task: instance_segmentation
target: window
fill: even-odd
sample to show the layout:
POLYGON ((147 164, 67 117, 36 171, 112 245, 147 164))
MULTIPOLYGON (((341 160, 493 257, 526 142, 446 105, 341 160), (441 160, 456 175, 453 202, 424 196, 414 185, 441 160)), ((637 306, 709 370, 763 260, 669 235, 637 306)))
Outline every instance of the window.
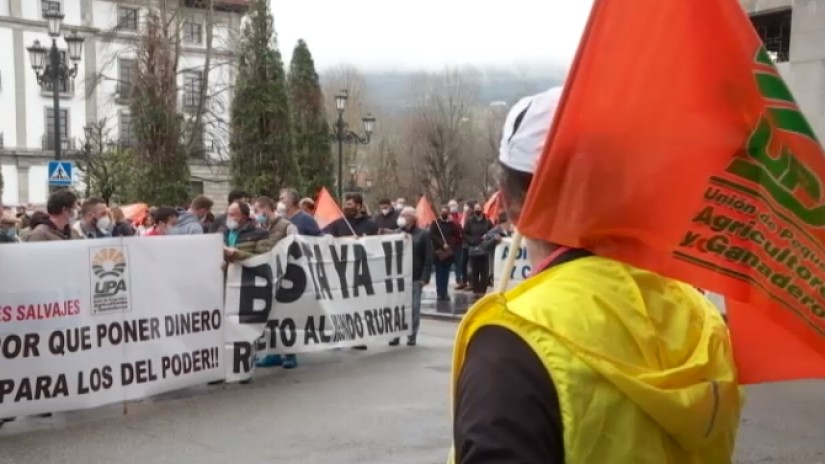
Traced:
POLYGON ((192 197, 198 196, 204 194, 204 182, 200 180, 190 180, 189 185, 190 183, 190 192, 192 197))
POLYGON ((203 84, 203 74, 199 71, 186 71, 183 77, 184 81, 183 104, 184 109, 196 109, 199 105, 200 98, 203 84))
POLYGON ((118 64, 119 75, 118 80, 118 97, 122 100, 127 100, 131 98, 132 88, 135 78, 136 64, 134 60, 128 59, 119 59, 118 64))
POLYGON ((118 7, 117 14, 118 12, 118 19, 117 28, 121 30, 136 31, 138 27, 138 9, 134 8, 122 7, 118 7))
MULTIPOLYGON (((65 76, 60 76, 58 79, 58 92, 66 94, 73 92, 72 85, 72 79, 65 76)), ((62 50, 58 52, 59 60, 62 66, 66 66, 67 60, 67 52, 62 50)), ((44 92, 52 92, 53 88, 53 84, 52 81, 47 81, 43 83, 42 90, 44 92)), ((47 60, 49 59, 47 56, 47 60)))
POLYGON ((183 26, 183 42, 190 44, 200 44, 203 42, 202 37, 202 24, 189 21, 186 21, 183 26))
POLYGON ((118 127, 119 142, 121 146, 128 147, 132 146, 133 142, 133 137, 132 118, 130 114, 126 113, 120 113, 119 118, 119 129, 118 127))
MULTIPOLYGON (((55 121, 53 108, 46 108, 45 115, 46 113, 46 136, 43 144, 43 148, 49 150, 54 150, 55 146, 55 121)), ((60 118, 59 123, 60 139, 66 148, 68 139, 69 114, 67 109, 61 109, 59 113, 60 118)))
POLYGON ((41 12, 44 14, 51 11, 62 12, 62 5, 60 1, 52 0, 41 0, 41 12))
POLYGON ((758 14, 751 17, 751 21, 759 36, 765 45, 769 55, 773 58, 775 62, 785 62, 789 61, 792 10, 788 9, 787 10, 775 11, 762 14, 758 14))

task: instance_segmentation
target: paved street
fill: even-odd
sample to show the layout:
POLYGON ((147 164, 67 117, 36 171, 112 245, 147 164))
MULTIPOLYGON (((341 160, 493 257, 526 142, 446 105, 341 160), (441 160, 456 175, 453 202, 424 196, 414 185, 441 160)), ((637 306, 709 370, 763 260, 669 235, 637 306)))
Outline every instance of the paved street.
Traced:
MULTIPOLYGON (((6 425, 0 432, 0 464, 68 464, 78 463, 157 464, 189 462, 201 464, 254 463, 305 464, 364 464, 377 463, 442 464, 450 439, 448 411, 448 376, 452 338, 455 322, 425 321, 419 347, 411 348, 372 347, 368 352, 342 350, 303 356, 300 368, 291 372, 280 369, 261 371, 253 384, 197 388, 152 401, 130 404, 127 416, 123 416, 121 405, 83 412, 57 415, 51 419, 29 418, 6 425)), ((738 463, 825 464, 825 383, 803 382, 750 388, 739 444, 738 463)))

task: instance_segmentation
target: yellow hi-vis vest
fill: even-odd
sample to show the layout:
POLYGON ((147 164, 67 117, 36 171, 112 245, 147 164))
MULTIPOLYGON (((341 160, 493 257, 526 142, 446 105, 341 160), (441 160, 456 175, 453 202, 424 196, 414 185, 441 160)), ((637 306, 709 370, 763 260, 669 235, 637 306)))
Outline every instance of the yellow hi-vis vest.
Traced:
POLYGON ((543 363, 557 390, 562 420, 566 464, 731 464, 742 401, 735 371, 727 327, 717 310, 697 290, 686 284, 612 260, 591 256, 558 265, 528 280, 507 293, 490 295, 479 301, 464 318, 458 330, 454 349, 452 377, 453 395, 472 336, 485 325, 507 328, 529 345, 543 363))

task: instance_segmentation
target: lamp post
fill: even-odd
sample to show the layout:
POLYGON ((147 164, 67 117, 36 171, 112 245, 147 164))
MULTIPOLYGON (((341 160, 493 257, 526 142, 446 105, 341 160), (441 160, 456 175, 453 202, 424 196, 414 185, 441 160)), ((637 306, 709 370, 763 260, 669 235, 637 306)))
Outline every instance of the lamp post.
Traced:
POLYGON ((352 131, 348 130, 347 125, 344 121, 343 116, 346 106, 348 98, 348 90, 343 90, 335 96, 335 104, 338 115, 333 134, 331 134, 331 139, 338 144, 338 166, 337 189, 338 197, 339 201, 343 202, 343 144, 362 144, 366 145, 370 142, 376 119, 370 114, 362 118, 365 135, 360 135, 352 131))
POLYGON ((46 83, 51 83, 53 92, 54 160, 62 160, 62 143, 60 129, 59 83, 61 79, 67 82, 75 77, 78 71, 78 63, 81 57, 84 39, 75 32, 64 36, 69 56, 74 65, 70 68, 66 62, 61 62, 56 40, 61 34, 61 30, 64 14, 53 9, 43 13, 48 25, 48 33, 52 40, 51 49, 46 49, 37 39, 28 49, 32 68, 36 75, 38 84, 42 86, 46 83), (49 59, 47 64, 46 56, 48 52, 49 59))

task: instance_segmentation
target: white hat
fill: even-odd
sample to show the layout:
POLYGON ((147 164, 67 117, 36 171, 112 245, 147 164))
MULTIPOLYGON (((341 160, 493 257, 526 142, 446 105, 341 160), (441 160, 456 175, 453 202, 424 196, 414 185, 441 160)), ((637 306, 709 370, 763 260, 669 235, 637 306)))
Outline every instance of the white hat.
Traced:
POLYGON ((556 87, 533 96, 523 98, 512 107, 505 121, 500 149, 499 160, 502 164, 514 170, 531 174, 535 172, 538 160, 542 153, 546 139, 562 94, 562 87, 556 87))

